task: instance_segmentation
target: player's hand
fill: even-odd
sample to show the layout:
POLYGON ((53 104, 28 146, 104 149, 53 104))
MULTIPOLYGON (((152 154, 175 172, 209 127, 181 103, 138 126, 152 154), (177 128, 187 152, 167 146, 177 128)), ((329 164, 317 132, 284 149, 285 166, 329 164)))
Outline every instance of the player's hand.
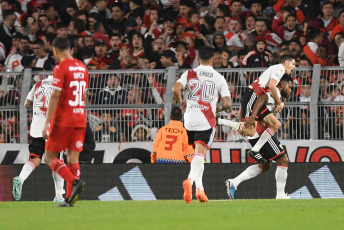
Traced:
POLYGON ((252 126, 255 126, 255 118, 252 116, 248 117, 248 118, 244 124, 245 127, 248 128, 252 126))
POLYGON ((42 136, 44 139, 48 139, 49 135, 48 131, 49 127, 49 123, 46 123, 45 121, 44 126, 42 132, 42 136))
POLYGON ((284 107, 284 103, 282 101, 280 104, 276 105, 275 110, 275 112, 281 112, 284 107))

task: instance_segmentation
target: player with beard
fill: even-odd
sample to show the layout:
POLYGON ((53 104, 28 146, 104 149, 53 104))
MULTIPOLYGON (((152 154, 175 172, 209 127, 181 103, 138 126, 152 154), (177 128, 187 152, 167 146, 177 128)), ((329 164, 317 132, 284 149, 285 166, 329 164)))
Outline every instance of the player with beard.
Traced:
MULTIPOLYGON (((288 195, 285 194, 285 189, 289 160, 283 148, 275 135, 266 143, 265 143, 261 149, 261 156, 267 161, 250 166, 242 173, 233 179, 226 180, 227 192, 231 200, 234 199, 234 194, 240 183, 267 171, 271 168, 271 161, 273 160, 278 163, 275 175, 277 192, 276 199, 291 199, 288 195)), ((255 114, 262 108, 266 109, 265 113, 271 114, 275 109, 275 101, 270 91, 259 96, 256 102, 252 113, 255 114)), ((256 144, 259 139, 259 137, 268 127, 264 122, 258 121, 256 130, 244 128, 240 133, 249 136, 249 141, 252 146, 256 144)), ((278 92, 282 97, 287 98, 291 91, 292 83, 292 79, 289 75, 284 75, 277 86, 278 92)), ((222 119, 218 119, 218 124, 229 126, 236 129, 243 123, 222 119)))

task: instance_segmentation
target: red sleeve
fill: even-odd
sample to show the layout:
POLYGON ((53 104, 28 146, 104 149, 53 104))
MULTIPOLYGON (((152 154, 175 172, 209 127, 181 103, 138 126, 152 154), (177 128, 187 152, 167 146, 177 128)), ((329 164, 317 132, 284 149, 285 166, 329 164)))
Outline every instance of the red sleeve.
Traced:
POLYGON ((302 25, 303 21, 304 23, 305 17, 303 13, 299 8, 296 12, 296 18, 299 25, 302 25))
POLYGON ((304 52, 307 57, 312 63, 313 64, 321 64, 321 66, 326 66, 327 64, 326 60, 323 59, 319 57, 312 51, 308 45, 306 45, 303 49, 304 52))
POLYGON ((62 90, 64 82, 64 70, 62 66, 61 65, 57 65, 57 67, 56 65, 53 71, 53 82, 52 87, 59 90, 62 90))
POLYGON ((150 16, 146 14, 144 14, 143 21, 143 22, 146 26, 149 31, 151 25, 150 16))
POLYGON ((276 19, 275 17, 273 18, 272 31, 277 34, 279 28, 281 24, 280 18, 282 17, 278 18, 280 19, 276 19))
POLYGON ((281 6, 282 8, 285 4, 285 0, 277 0, 279 1, 275 4, 274 4, 273 8, 276 13, 279 12, 283 11, 281 10, 281 6))

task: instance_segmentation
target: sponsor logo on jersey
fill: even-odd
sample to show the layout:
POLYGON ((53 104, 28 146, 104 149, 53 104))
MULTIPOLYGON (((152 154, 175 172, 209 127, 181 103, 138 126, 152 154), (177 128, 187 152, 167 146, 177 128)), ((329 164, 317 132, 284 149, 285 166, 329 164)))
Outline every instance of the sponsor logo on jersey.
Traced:
POLYGON ((83 143, 81 141, 77 141, 76 143, 76 147, 79 148, 83 147, 83 143))
POLYGON ((84 67, 80 66, 69 66, 69 71, 81 71, 85 72, 86 71, 84 67))
POLYGON ((74 108, 73 111, 73 113, 79 113, 84 114, 84 108, 74 108))

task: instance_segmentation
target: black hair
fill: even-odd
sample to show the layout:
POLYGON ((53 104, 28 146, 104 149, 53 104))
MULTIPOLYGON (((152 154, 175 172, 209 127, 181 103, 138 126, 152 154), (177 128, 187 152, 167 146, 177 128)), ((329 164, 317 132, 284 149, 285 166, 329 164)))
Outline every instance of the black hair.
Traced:
POLYGON ((284 74, 280 80, 280 82, 293 82, 293 80, 291 76, 292 75, 286 74, 284 74))
POLYGON ((289 54, 284 54, 280 56, 279 63, 281 64, 285 62, 286 61, 291 61, 296 59, 291 55, 289 54))
POLYGON ((55 8, 51 3, 47 3, 43 5, 42 8, 45 12, 46 11, 51 7, 54 7, 55 8))
POLYGON ((95 32, 99 30, 101 28, 102 24, 102 22, 98 21, 94 24, 94 30, 95 32))
POLYGON ((223 13, 224 17, 228 17, 226 16, 230 17, 231 14, 228 6, 224 4, 220 4, 217 9, 218 10, 223 13))
POLYGON ((62 22, 58 22, 56 26, 56 30, 58 30, 62 28, 68 28, 68 25, 62 22))
POLYGON ((3 13, 3 20, 5 20, 10 16, 14 14, 16 12, 13 10, 5 10, 3 13))
POLYGON ((81 33, 86 30, 86 26, 83 20, 82 20, 78 18, 73 18, 72 21, 74 24, 74 28, 76 28, 77 32, 80 33, 81 33))
POLYGON ((58 37, 56 38, 55 38, 52 44, 52 46, 60 51, 62 51, 70 49, 70 43, 68 39, 69 38, 58 37))
POLYGON ((56 37, 57 36, 53 33, 46 33, 46 39, 49 43, 50 42, 51 45, 52 43, 56 37))
POLYGON ((49 20, 47 21, 50 21, 49 17, 45 14, 41 14, 38 16, 38 21, 41 17, 45 17, 49 20))
POLYGON ((35 45, 41 45, 39 46, 44 47, 45 44, 44 43, 41 39, 38 39, 32 43, 35 45))
POLYGON ((309 27, 307 30, 307 35, 309 39, 310 40, 314 40, 316 36, 320 35, 323 33, 317 28, 313 27, 309 27))
POLYGON ((109 38, 111 39, 111 38, 115 36, 120 38, 121 40, 121 35, 118 33, 115 33, 111 34, 109 38))
POLYGON ((23 34, 20 38, 20 40, 27 40, 30 44, 30 38, 28 36, 24 35, 23 34))
POLYGON ((199 57, 200 59, 205 61, 211 59, 214 55, 214 51, 213 47, 209 46, 201 46, 199 49, 199 57))
POLYGON ((306 55, 302 55, 300 58, 300 61, 304 60, 307 61, 310 66, 313 66, 312 61, 311 63, 310 59, 308 59, 306 55))

